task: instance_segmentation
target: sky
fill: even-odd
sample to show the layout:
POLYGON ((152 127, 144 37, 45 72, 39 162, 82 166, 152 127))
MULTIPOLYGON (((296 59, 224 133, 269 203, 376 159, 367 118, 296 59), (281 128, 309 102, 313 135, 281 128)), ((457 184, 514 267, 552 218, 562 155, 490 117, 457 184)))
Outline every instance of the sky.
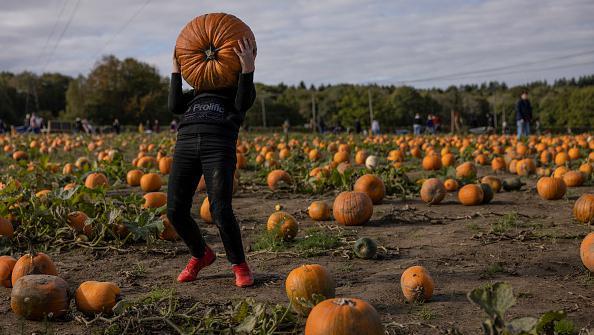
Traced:
POLYGON ((306 84, 367 83, 406 85, 418 87, 439 87, 496 80, 515 85, 533 81, 594 74, 594 1, 590 0, 386 0, 382 1, 362 0, 215 0, 209 1, 181 0, 0 0, 0 71, 59 72, 74 76, 88 73, 103 54, 113 54, 119 58, 132 57, 156 66, 163 76, 170 74, 173 45, 181 28, 194 17, 208 12, 225 12, 238 16, 252 28, 258 43, 255 80, 268 84, 296 84, 303 80, 306 84))

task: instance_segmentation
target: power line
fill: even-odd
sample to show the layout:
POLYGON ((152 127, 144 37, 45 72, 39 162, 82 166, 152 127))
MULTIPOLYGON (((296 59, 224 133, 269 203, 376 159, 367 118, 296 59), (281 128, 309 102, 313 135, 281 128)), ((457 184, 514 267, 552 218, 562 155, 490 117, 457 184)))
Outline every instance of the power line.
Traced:
POLYGON ((537 65, 538 64, 553 61, 567 59, 585 55, 594 54, 594 50, 589 50, 576 53, 554 57, 536 61, 518 63, 510 65, 497 67, 478 70, 469 71, 438 76, 409 80, 398 81, 397 83, 405 84, 408 83, 423 82, 436 80, 443 79, 459 79, 464 78, 469 75, 482 74, 503 70, 512 69, 517 67, 537 65))
POLYGON ((66 24, 61 32, 48 57, 48 59, 43 68, 42 72, 44 72, 47 67, 50 63, 56 50, 64 35, 67 30, 72 22, 75 15, 78 10, 80 2, 80 0, 77 0, 77 1, 73 10, 70 15, 68 20, 66 24))
POLYGON ((43 56, 51 38, 54 34, 61 18, 68 3, 68 0, 64 0, 63 4, 55 21, 50 33, 47 38, 44 44, 38 57, 37 62, 38 64, 41 60, 42 56, 43 56))
POLYGON ((124 24, 120 26, 120 27, 106 42, 102 47, 96 54, 94 58, 96 58, 112 43, 128 26, 142 11, 152 0, 146 0, 133 14, 132 16, 128 18, 128 20, 124 22, 124 24))

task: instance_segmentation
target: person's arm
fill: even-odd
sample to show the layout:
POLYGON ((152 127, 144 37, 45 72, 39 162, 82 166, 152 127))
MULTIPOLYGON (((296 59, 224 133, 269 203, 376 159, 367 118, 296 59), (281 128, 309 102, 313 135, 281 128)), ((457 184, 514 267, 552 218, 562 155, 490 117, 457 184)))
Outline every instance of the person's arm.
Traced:
POLYGON ((515 110, 516 112, 516 120, 524 119, 523 118, 521 108, 521 101, 523 100, 518 100, 516 104, 515 110))
POLYGON ((253 77, 255 69, 255 60, 257 53, 257 49, 256 42, 248 39, 245 39, 238 41, 239 51, 236 47, 234 50, 240 61, 242 68, 242 72, 239 77, 238 87, 235 102, 235 109, 240 112, 243 119, 245 113, 254 103, 256 96, 256 90, 253 81, 253 77))
POLYGON ((168 109, 170 113, 177 114, 182 114, 185 112, 185 108, 188 101, 191 97, 192 93, 183 93, 182 86, 182 80, 178 62, 175 55, 175 51, 174 49, 173 60, 173 65, 170 83, 170 87, 168 99, 168 109))
POLYGON ((532 107, 530 101, 527 101, 527 108, 526 113, 527 121, 530 122, 531 122, 532 118, 532 107))

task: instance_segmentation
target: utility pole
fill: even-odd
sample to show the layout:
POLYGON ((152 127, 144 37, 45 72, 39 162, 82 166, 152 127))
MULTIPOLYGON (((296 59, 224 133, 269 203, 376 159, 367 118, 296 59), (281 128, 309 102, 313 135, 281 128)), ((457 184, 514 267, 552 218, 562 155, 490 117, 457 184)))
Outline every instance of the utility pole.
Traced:
POLYGON ((266 116, 265 103, 264 96, 261 97, 262 113, 262 117, 263 127, 266 128, 266 116))
POLYGON ((313 123, 312 125, 313 129, 313 133, 317 133, 317 126, 316 111, 315 98, 313 92, 311 96, 312 102, 312 111, 313 123))

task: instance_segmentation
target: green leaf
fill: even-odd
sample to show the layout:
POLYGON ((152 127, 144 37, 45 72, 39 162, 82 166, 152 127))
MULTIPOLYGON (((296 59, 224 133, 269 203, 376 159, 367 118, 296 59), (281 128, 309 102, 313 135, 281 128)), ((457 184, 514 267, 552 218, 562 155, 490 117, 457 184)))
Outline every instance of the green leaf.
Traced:
POLYGON ((535 328, 539 319, 532 317, 524 317, 522 318, 518 318, 513 320, 507 324, 504 334, 515 335, 527 334, 532 332, 535 328))
POLYGON ((561 310, 559 311, 551 311, 547 312, 540 317, 536 326, 536 332, 540 334, 547 330, 552 330, 554 326, 555 321, 559 321, 565 319, 566 315, 565 311, 561 310))
POLYGON ((476 304, 492 318, 498 320, 503 320, 503 317, 506 311, 516 303, 512 288, 510 284, 499 282, 491 286, 488 286, 475 289, 473 291, 469 292, 467 296, 470 301, 476 304))

